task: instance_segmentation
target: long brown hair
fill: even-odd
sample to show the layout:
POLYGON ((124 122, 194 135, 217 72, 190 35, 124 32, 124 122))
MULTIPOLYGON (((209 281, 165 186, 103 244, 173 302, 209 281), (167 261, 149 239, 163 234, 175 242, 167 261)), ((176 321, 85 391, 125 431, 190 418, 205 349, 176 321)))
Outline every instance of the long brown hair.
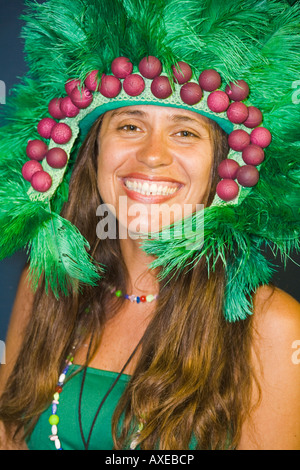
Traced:
MULTIPOLYGON (((193 437, 197 449, 216 449, 235 448, 240 438, 243 419, 250 406, 250 392, 253 375, 250 363, 251 327, 251 318, 234 324, 226 322, 223 315, 225 276, 223 263, 219 260, 208 277, 207 261, 203 258, 191 269, 185 269, 182 275, 176 276, 169 283, 172 273, 159 283, 159 298, 151 321, 142 339, 141 352, 135 371, 113 415, 112 427, 115 449, 127 448, 138 423, 142 420, 146 423, 140 435, 140 449, 187 450, 193 437), (117 425, 122 418, 122 429, 117 425)), ((45 294, 45 284, 42 279, 35 296, 31 320, 27 327, 22 348, 0 403, 0 418, 7 426, 13 423, 26 427, 28 435, 32 430, 39 415, 49 406, 59 373, 74 341, 80 346, 94 332, 94 352, 100 343, 108 306, 110 315, 122 306, 123 298, 110 300, 109 286, 118 285, 122 291, 126 289, 127 268, 123 261, 118 239, 98 240, 95 228, 99 220, 96 215, 96 210, 101 201, 97 185, 97 143, 102 117, 92 127, 78 155, 71 178, 69 200, 63 209, 62 215, 76 225, 91 245, 91 253, 95 260, 105 266, 105 275, 96 287, 84 287, 80 293, 71 292, 69 296, 57 300, 51 293, 45 294), (85 305, 89 305, 89 314, 85 313, 85 305)), ((218 180, 217 167, 228 152, 227 136, 216 123, 210 122, 214 153, 214 159, 208 205, 212 202, 218 180)))

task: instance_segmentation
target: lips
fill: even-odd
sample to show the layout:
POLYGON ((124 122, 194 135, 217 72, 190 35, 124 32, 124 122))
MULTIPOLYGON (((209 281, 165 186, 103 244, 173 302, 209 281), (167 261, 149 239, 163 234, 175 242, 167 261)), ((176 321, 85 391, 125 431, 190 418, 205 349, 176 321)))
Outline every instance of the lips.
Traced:
POLYGON ((183 186, 183 184, 169 177, 148 175, 137 173, 132 173, 124 177, 119 178, 122 185, 128 196, 129 197, 140 202, 153 203, 157 203, 168 200, 178 193, 183 186))

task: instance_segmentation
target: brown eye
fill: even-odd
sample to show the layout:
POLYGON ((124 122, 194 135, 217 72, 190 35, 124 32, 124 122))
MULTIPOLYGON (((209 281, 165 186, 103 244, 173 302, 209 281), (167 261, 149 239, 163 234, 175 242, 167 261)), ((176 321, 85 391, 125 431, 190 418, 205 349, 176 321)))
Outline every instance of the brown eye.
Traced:
POLYGON ((133 125, 125 125, 120 128, 128 131, 134 131, 138 129, 137 126, 133 125))
POLYGON ((197 137, 196 135, 189 131, 185 130, 183 131, 181 131, 176 134, 179 135, 182 137, 197 137))

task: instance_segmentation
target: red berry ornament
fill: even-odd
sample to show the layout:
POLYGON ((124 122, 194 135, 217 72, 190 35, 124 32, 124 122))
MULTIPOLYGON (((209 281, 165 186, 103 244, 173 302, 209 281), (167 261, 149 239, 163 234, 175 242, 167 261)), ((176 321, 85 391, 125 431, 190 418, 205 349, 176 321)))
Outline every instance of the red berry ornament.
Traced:
POLYGON ((239 168, 237 175, 237 179, 240 185, 241 185, 245 187, 252 187, 256 185, 259 179, 259 173, 256 167, 252 165, 246 165, 239 168))
POLYGON ((143 77, 150 79, 154 79, 155 77, 159 76, 162 71, 162 65, 160 61, 157 57, 151 56, 147 56, 142 59, 139 64, 139 71, 143 77))
POLYGON ((144 90, 145 86, 145 83, 142 77, 138 74, 132 74, 130 75, 129 75, 124 79, 123 86, 124 91, 130 96, 137 96, 141 94, 144 90))
POLYGON ((231 179, 224 179, 218 183, 216 190, 216 192, 220 199, 221 199, 225 201, 230 201, 234 199, 238 196, 239 190, 238 184, 233 180, 231 179))
POLYGON ((74 105, 70 97, 71 96, 68 96, 61 99, 61 103, 60 104, 61 110, 65 115, 67 117, 71 118, 77 116, 79 112, 80 111, 78 107, 74 105))
POLYGON ((51 188, 52 184, 52 179, 50 175, 47 172, 43 171, 37 171, 39 172, 34 173, 31 180, 31 184, 33 188, 34 189, 39 192, 45 192, 47 191, 51 188))
POLYGON ((32 140, 30 141, 29 141, 26 149, 26 153, 29 158, 33 160, 40 161, 44 158, 48 150, 46 143, 40 140, 32 140))
POLYGON ((41 137, 42 137, 46 139, 50 139, 52 128, 56 125, 56 121, 54 119, 50 118, 43 118, 39 123, 37 127, 37 130, 41 137))
POLYGON ((74 105, 81 109, 87 108, 91 103, 93 100, 93 94, 86 88, 81 89, 77 88, 74 88, 70 95, 70 97, 74 105))
POLYGON ((74 89, 79 87, 81 82, 79 81, 81 80, 69 80, 65 85, 65 89, 67 94, 70 95, 74 89))
POLYGON ((61 148, 55 147, 48 151, 46 157, 47 162, 51 167, 56 169, 60 169, 66 166, 68 159, 67 153, 62 149, 61 148))
POLYGON ((51 100, 48 106, 48 110, 50 115, 55 119, 61 120, 59 119, 64 119, 66 116, 62 111, 60 107, 60 105, 62 98, 55 98, 51 100))
POLYGON ((252 165, 256 166, 260 164, 264 161, 265 156, 264 154, 264 150, 260 147, 256 145, 252 144, 250 144, 244 149, 242 153, 242 157, 245 163, 249 165, 252 165))
POLYGON ((108 98, 113 98, 117 96, 120 92, 122 88, 122 84, 118 78, 112 75, 103 75, 101 80, 101 84, 99 88, 100 93, 104 96, 108 98))
POLYGON ((253 128, 258 126, 262 123, 263 117, 261 111, 257 108, 253 106, 249 106, 248 109, 248 117, 244 123, 242 124, 248 128, 253 128))
POLYGON ((236 83, 230 82, 230 84, 226 86, 225 91, 231 100, 236 101, 242 101, 246 99, 248 97, 249 93, 249 87, 247 83, 243 80, 238 80, 236 83))
POLYGON ((246 105, 240 102, 235 102, 231 104, 227 110, 227 116, 228 118, 232 123, 239 124, 243 123, 247 118, 248 116, 248 109, 246 105))
POLYGON ((98 88, 98 75, 99 71, 97 70, 93 70, 95 71, 90 72, 87 76, 84 83, 85 83, 86 88, 91 91, 96 91, 98 88))
POLYGON ((66 143, 69 142, 72 136, 72 131, 70 127, 67 124, 63 123, 57 123, 53 128, 51 134, 51 139, 56 143, 61 145, 66 143))
POLYGON ((169 79, 165 76, 159 76, 155 78, 154 79, 151 84, 151 91, 154 96, 158 98, 163 99, 167 98, 172 94, 172 90, 169 79))
POLYGON ((235 160, 231 159, 224 159, 220 164, 218 168, 218 173, 221 178, 226 179, 236 179, 236 176, 238 171, 240 167, 238 163, 235 160))
POLYGON ((235 130, 230 133, 228 139, 228 143, 230 147, 231 148, 236 151, 241 151, 250 144, 250 136, 246 131, 238 129, 239 130, 235 130))
POLYGON ((226 111, 229 105, 229 99, 226 93, 222 91, 214 91, 208 96, 207 103, 208 106, 211 111, 219 113, 226 111))
POLYGON ((193 105, 197 103, 202 99, 203 93, 201 87, 196 83, 191 82, 183 85, 180 90, 180 95, 183 102, 189 105, 193 105))
POLYGON ((42 166, 38 161, 34 160, 28 160, 23 166, 22 170, 22 174, 25 180, 30 182, 34 173, 38 172, 36 171, 41 171, 43 170, 42 166))
POLYGON ((112 72, 115 76, 116 77, 120 79, 124 79, 125 78, 132 73, 133 67, 133 66, 129 59, 125 57, 119 57, 115 59, 114 59, 111 65, 111 68, 112 72))
POLYGON ((221 82, 222 82, 220 74, 215 70, 213 69, 208 69, 203 71, 200 75, 199 80, 199 84, 202 89, 206 91, 213 91, 217 89, 221 86, 221 82))
POLYGON ((269 130, 263 127, 256 127, 251 133, 251 143, 259 146, 263 148, 264 148, 270 145, 272 138, 271 134, 269 130))
POLYGON ((172 66, 173 76, 174 74, 174 80, 176 83, 183 84, 189 81, 192 77, 192 70, 190 66, 186 63, 181 61, 180 60, 177 64, 172 66))

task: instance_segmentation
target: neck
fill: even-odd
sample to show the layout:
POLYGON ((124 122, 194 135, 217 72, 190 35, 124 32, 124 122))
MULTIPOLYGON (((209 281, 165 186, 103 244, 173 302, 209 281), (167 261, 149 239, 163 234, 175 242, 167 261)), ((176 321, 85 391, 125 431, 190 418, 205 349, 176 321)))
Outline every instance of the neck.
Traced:
POLYGON ((130 238, 125 239, 120 239, 120 246, 123 258, 129 274, 127 286, 127 293, 138 295, 157 294, 158 292, 158 281, 156 276, 158 275, 160 268, 156 268, 155 270, 150 270, 148 266, 152 261, 156 259, 154 256, 147 255, 141 248, 141 240, 134 240, 130 238))

